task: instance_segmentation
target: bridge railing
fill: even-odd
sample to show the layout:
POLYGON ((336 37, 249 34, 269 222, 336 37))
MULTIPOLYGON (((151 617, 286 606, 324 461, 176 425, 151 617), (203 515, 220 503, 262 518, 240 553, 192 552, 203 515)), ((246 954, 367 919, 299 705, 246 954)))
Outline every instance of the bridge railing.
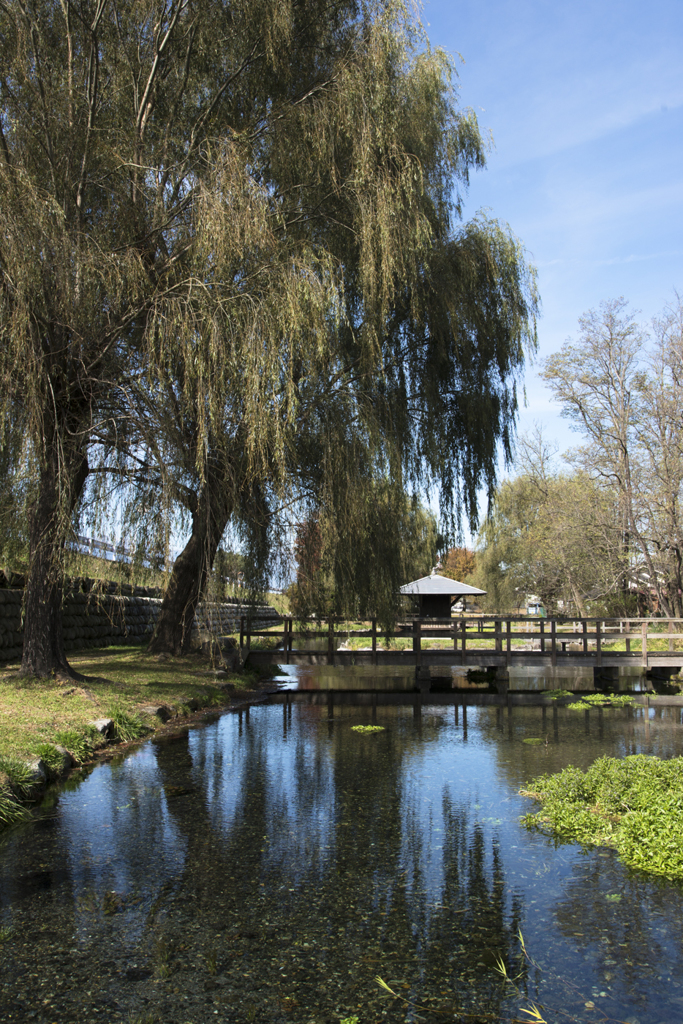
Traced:
MULTIPOLYGON (((636 663, 639 653, 642 666, 648 664, 648 651, 655 642, 667 641, 668 652, 673 652, 675 640, 683 643, 683 619, 609 618, 590 617, 575 619, 483 615, 479 614, 446 619, 413 618, 398 622, 388 638, 389 643, 408 639, 411 643, 405 652, 413 664, 420 665, 422 653, 431 641, 447 639, 465 664, 466 655, 491 651, 505 656, 506 664, 510 664, 513 652, 532 649, 544 658, 550 656, 551 665, 556 665, 558 654, 571 653, 579 658, 590 655, 600 667, 604 645, 624 641, 624 657, 636 663), (486 646, 476 646, 477 641, 484 641, 486 646)), ((255 628, 247 618, 241 619, 240 648, 250 649, 253 637, 281 637, 279 644, 287 664, 292 654, 327 654, 327 662, 333 665, 340 641, 370 640, 370 645, 361 649, 371 653, 371 663, 376 664, 383 636, 375 618, 349 628, 348 620, 326 619, 324 628, 320 620, 297 621, 290 617, 284 617, 281 630, 255 628), (313 640, 316 647, 306 646, 304 642, 313 640)))

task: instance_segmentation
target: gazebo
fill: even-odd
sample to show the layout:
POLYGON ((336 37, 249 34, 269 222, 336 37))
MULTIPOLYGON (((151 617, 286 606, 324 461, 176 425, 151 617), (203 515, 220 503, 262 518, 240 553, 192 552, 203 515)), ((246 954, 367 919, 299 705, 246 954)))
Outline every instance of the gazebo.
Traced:
POLYGON ((433 571, 431 575, 404 585, 399 589, 402 595, 418 598, 420 617, 447 618, 451 617, 451 606, 457 600, 462 598, 464 603, 467 596, 483 596, 487 592, 440 575, 433 571))

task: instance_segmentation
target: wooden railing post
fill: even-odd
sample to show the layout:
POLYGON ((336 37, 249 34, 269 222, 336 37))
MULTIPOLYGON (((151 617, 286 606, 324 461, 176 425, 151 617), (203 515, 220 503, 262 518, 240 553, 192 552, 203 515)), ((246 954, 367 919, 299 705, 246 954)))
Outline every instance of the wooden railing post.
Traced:
MULTIPOLYGON (((674 642, 673 637, 669 636, 668 647, 669 652, 673 652, 674 648, 674 642)), ((668 632, 671 634, 674 630, 674 625, 672 621, 668 621, 668 632)))
POLYGON ((497 619, 494 624, 495 628, 495 650, 498 654, 502 652, 502 640, 501 625, 501 621, 497 619))
POLYGON ((626 620, 626 630, 627 636, 625 644, 626 653, 631 653, 631 640, 630 633, 631 629, 630 624, 630 620, 626 620))
POLYGON ((463 617, 461 621, 461 664, 463 667, 466 663, 466 619, 463 617))
POLYGON ((328 665, 334 665, 335 646, 334 627, 334 621, 332 617, 328 621, 328 665))
POLYGON ((244 616, 241 616, 240 621, 240 634, 239 647, 241 652, 241 648, 242 650, 244 639, 244 630, 245 620, 244 616))
POLYGON ((540 632, 541 636, 540 641, 540 649, 541 653, 545 653, 545 648, 544 625, 544 619, 540 618, 540 632))
POLYGON ((506 624, 506 667, 509 667, 511 663, 511 625, 512 627, 511 619, 507 619, 506 624))
POLYGON ((600 625, 600 622, 599 618, 596 622, 596 664, 599 668, 602 663, 602 641, 600 625))
POLYGON ((551 663, 552 667, 555 667, 557 663, 557 650, 556 627, 556 621, 554 618, 551 622, 551 663))
POLYGON ((289 618, 285 618, 284 623, 284 644, 286 655, 286 664, 290 665, 291 638, 291 624, 292 620, 289 618))
POLYGON ((415 663, 416 667, 421 667, 421 620, 417 618, 414 622, 413 650, 415 657, 415 663))
POLYGON ((372 664, 375 665, 377 664, 377 627, 376 619, 372 619, 372 664))
POLYGON ((641 663, 643 667, 647 667, 648 662, 647 649, 647 622, 643 622, 641 627, 642 639, 642 659, 641 663))
POLYGON ((452 622, 451 628, 453 636, 453 650, 457 652, 458 646, 458 625, 455 619, 452 622))
POLYGON ((588 641, 587 636, 588 628, 588 624, 586 619, 582 619, 583 644, 583 651, 584 655, 587 655, 588 649, 588 641))

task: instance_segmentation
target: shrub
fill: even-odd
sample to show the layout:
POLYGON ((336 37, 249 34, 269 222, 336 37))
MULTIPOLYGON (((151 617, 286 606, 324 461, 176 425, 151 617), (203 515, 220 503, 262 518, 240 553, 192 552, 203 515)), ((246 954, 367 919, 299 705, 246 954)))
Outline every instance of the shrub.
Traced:
POLYGON ((114 729, 115 737, 121 741, 125 742, 138 738, 151 730, 150 728, 142 722, 138 716, 129 712, 120 704, 116 704, 112 708, 109 713, 114 723, 114 729))
POLYGON ((80 728, 71 728, 57 732, 54 737, 57 743, 65 747, 77 761, 82 762, 90 759, 93 754, 95 743, 95 737, 99 735, 94 727, 87 726, 80 728))
POLYGON ((64 755, 52 743, 40 743, 35 750, 52 775, 58 775, 62 769, 64 755))

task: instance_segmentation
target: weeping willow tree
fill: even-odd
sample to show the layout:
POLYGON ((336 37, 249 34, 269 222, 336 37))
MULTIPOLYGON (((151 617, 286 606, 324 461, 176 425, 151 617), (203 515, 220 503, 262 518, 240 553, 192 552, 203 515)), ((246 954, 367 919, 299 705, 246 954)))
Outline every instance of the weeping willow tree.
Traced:
POLYGON ((390 631, 394 626, 400 603, 400 587, 408 580, 428 575, 435 561, 440 540, 434 515, 422 506, 415 497, 411 498, 387 481, 367 481, 346 496, 348 520, 353 532, 340 531, 338 515, 330 515, 330 505, 324 506, 298 525, 295 544, 296 580, 289 589, 290 608, 294 616, 301 620, 311 617, 377 618, 384 629, 390 631))
POLYGON ((179 652, 189 643, 189 626, 226 524, 235 520, 262 551, 274 509, 291 493, 325 504, 342 538, 355 469, 344 459, 344 487, 333 445, 364 452, 362 466, 410 488, 437 483, 445 516, 475 515, 478 484, 493 484, 498 443, 508 452, 516 402, 514 380, 534 335, 535 285, 520 246, 507 230, 483 218, 460 227, 461 197, 470 169, 484 164, 483 146, 474 115, 458 109, 448 57, 429 48, 419 26, 400 3, 251 0, 5 0, 0 7, 0 316, 3 431, 21 408, 36 475, 27 516, 30 559, 26 592, 23 672, 69 671, 61 640, 62 554, 91 467, 110 468, 102 454, 116 452, 116 465, 140 495, 159 483, 159 510, 180 506, 190 518, 190 540, 173 569, 153 646, 179 652))
MULTIPOLYGON (((389 480, 396 492, 389 506, 397 510, 406 491, 437 485, 445 523, 456 529, 461 511, 476 522, 476 493, 482 482, 492 488, 499 443, 508 454, 516 405, 514 378, 534 337, 535 287, 520 246, 508 230, 482 216, 460 227, 461 195, 471 167, 483 165, 483 147, 474 116, 458 110, 451 86, 451 66, 441 52, 432 53, 398 7, 346 24, 349 42, 341 59, 335 45, 316 57, 315 75, 329 60, 328 84, 305 103, 291 103, 269 120, 268 137, 244 145, 242 164, 225 151, 216 165, 216 177, 203 199, 199 277, 208 264, 220 269, 223 303, 215 306, 213 290, 195 298, 191 311, 184 297, 175 317, 159 323, 151 365, 164 367, 164 400, 141 397, 149 411, 147 456, 167 491, 191 518, 190 537, 171 574, 152 650, 187 650, 194 611, 224 529, 231 522, 255 541, 255 556, 246 560, 257 580, 278 506, 297 504, 301 518, 313 510, 327 523, 326 542, 335 577, 335 608, 351 610, 371 577, 376 614, 389 615, 405 567, 398 546, 387 543, 370 577, 366 561, 347 554, 376 544, 376 531, 365 511, 364 492, 389 480), (249 193, 249 217, 243 222, 234 196, 249 193), (241 316, 245 290, 249 296, 248 320, 241 316), (178 346, 179 324, 186 342, 178 346)), ((399 519, 387 527, 386 538, 394 536, 399 519)))

